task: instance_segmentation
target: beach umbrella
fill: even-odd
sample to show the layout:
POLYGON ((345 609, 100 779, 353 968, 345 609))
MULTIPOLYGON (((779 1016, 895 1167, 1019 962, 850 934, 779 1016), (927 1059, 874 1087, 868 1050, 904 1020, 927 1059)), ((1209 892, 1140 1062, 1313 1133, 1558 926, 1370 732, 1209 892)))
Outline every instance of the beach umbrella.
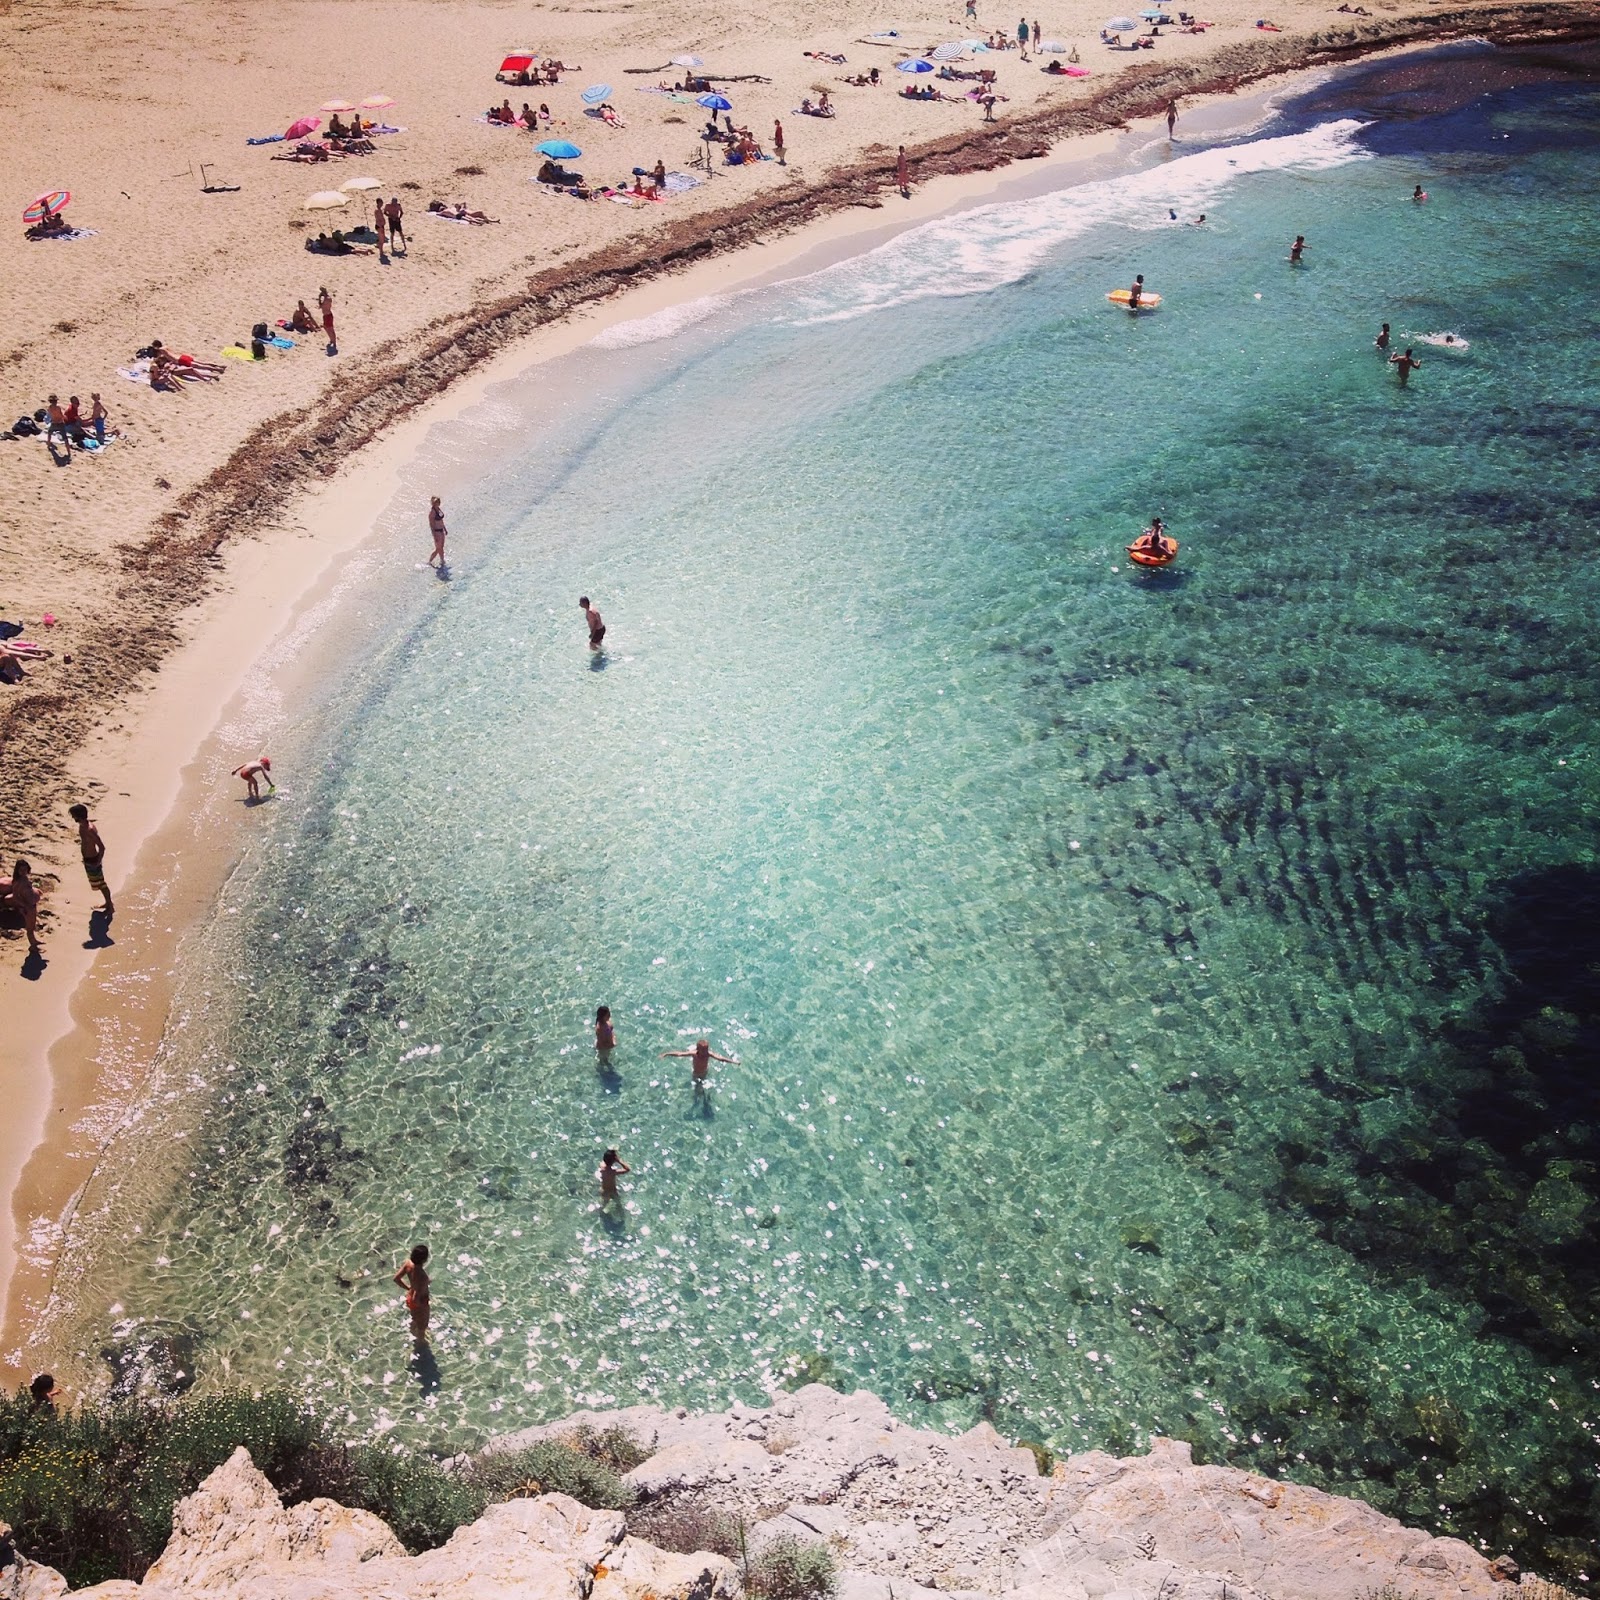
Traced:
POLYGON ((345 99, 335 99, 323 104, 319 109, 327 113, 339 113, 353 111, 357 109, 353 102, 345 99))
POLYGON ((51 191, 37 197, 23 212, 23 222, 30 224, 37 223, 62 211, 72 198, 70 191, 51 191))
POLYGON ((504 58, 499 69, 501 73, 515 73, 526 72, 537 58, 533 52, 515 52, 504 58))
POLYGON ((1069 47, 1065 42, 1054 39, 1049 39, 1042 42, 1040 48, 1042 52, 1057 53, 1067 53, 1069 47))
POLYGON ((1151 9, 1147 9, 1140 13, 1142 19, 1150 21, 1160 22, 1167 20, 1165 14, 1159 10, 1151 9))
POLYGON ((375 94, 364 98, 360 103, 361 110, 382 110, 392 107, 397 103, 394 97, 384 94, 375 94))
POLYGON ((732 109, 731 101, 719 94, 713 93, 707 93, 697 97, 697 104, 706 109, 713 111, 728 111, 732 109))
POLYGON ((341 191, 351 193, 374 190, 381 187, 380 180, 364 176, 351 179, 341 185, 341 191))
POLYGON ((934 70, 931 62, 919 58, 902 60, 895 63, 896 70, 910 74, 930 73, 934 70))
POLYGON ((302 138, 318 129, 322 124, 321 117, 308 116, 300 119, 290 125, 284 136, 286 140, 297 140, 302 138))
POLYGON ((604 84, 597 84, 586 88, 582 91, 580 97, 586 105, 596 105, 609 99, 612 93, 611 86, 604 84))
POLYGON ((310 195, 304 203, 304 209, 317 210, 337 209, 348 205, 351 196, 337 191, 323 191, 310 195))
POLYGON ((704 65, 703 58, 693 54, 683 54, 670 57, 670 64, 688 68, 697 68, 704 65))
POLYGON ((1132 31, 1137 28, 1137 24, 1131 17, 1120 16, 1109 19, 1104 25, 1105 31, 1116 33, 1132 31))
POLYGON ((965 52, 968 46, 962 41, 953 41, 939 45, 932 53, 932 59, 944 62, 958 60, 965 52))
POLYGON ((552 158, 560 160, 578 159, 582 154, 581 149, 569 141, 561 140, 551 140, 538 143, 535 147, 538 151, 552 158))

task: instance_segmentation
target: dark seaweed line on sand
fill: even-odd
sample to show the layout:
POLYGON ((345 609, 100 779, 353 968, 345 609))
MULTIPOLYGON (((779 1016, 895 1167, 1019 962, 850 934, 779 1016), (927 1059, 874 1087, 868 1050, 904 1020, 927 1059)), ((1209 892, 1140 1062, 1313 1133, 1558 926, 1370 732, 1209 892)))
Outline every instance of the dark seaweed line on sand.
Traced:
MULTIPOLYGON (((262 531, 279 518, 287 493, 334 472, 384 430, 535 329, 644 282, 851 207, 879 208, 895 168, 886 146, 857 165, 833 169, 819 181, 673 224, 569 264, 535 273, 516 293, 436 318, 421 329, 389 340, 360 361, 341 367, 339 380, 308 406, 258 424, 224 463, 152 523, 142 539, 122 546, 122 597, 141 619, 136 633, 112 619, 90 630, 82 642, 72 688, 25 689, 8 697, 0 719, 0 835, 51 859, 58 850, 36 834, 42 819, 63 798, 70 756, 179 641, 178 622, 188 607, 209 592, 223 544, 240 534, 262 531)), ((1307 66, 1339 64, 1393 46, 1478 36, 1505 44, 1600 37, 1600 0, 1549 1, 1455 9, 1391 21, 1372 18, 1302 36, 1236 42, 1194 62, 1142 62, 1088 99, 930 141, 914 149, 918 177, 976 172, 1041 155, 1061 137, 1119 128, 1132 119, 1158 114, 1170 97, 1229 92, 1307 66)))

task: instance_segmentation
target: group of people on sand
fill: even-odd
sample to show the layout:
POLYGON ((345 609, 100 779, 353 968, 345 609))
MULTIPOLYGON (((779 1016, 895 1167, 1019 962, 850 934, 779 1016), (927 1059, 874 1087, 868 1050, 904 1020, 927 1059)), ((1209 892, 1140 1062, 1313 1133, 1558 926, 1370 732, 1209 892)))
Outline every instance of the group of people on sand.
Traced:
MULTIPOLYGON (((27 938, 30 954, 37 956, 41 951, 38 935, 38 918, 41 892, 29 860, 21 857, 15 861, 11 877, 0 881, 0 910, 6 911, 19 922, 27 938)), ((97 914, 109 919, 116 909, 104 873, 106 847, 86 804, 80 802, 69 806, 68 813, 76 828, 82 863, 90 889, 103 898, 97 914)))
POLYGON ((104 445, 109 436, 116 436, 116 430, 109 428, 109 414, 99 393, 92 390, 88 416, 84 415, 83 404, 78 395, 71 395, 64 407, 57 394, 51 393, 45 406, 38 408, 32 415, 19 418, 8 431, 15 437, 43 436, 52 449, 57 439, 69 453, 72 448, 87 449, 92 433, 96 447, 104 445))

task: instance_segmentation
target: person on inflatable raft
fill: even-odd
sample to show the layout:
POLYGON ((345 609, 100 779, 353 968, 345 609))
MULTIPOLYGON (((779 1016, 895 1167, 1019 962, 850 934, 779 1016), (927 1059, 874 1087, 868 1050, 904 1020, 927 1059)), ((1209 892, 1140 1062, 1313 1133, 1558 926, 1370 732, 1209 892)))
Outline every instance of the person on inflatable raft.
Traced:
POLYGON ((1137 564, 1147 566, 1166 565, 1174 559, 1178 548, 1177 541, 1168 536, 1161 518, 1154 517, 1151 524, 1135 542, 1127 547, 1127 552, 1137 564))

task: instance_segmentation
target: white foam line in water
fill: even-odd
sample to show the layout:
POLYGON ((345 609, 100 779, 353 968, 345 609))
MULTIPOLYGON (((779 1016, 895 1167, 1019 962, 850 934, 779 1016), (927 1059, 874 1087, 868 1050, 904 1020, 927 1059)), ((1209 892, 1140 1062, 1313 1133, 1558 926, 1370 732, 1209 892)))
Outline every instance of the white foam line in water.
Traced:
POLYGON ((1371 157, 1353 139, 1365 123, 1340 119, 1302 133, 1207 150, 1165 164, 1024 200, 999 202, 914 228, 861 255, 792 282, 792 308, 781 320, 797 325, 844 320, 922 298, 980 294, 1022 279, 1065 243, 1109 222, 1148 231, 1173 226, 1169 211, 1186 224, 1239 176, 1270 171, 1318 171, 1371 157))
POLYGON ((621 322, 600 332, 589 343, 594 349, 619 350, 670 338, 703 321, 728 305, 737 297, 733 293, 705 296, 666 308, 647 316, 621 322))

